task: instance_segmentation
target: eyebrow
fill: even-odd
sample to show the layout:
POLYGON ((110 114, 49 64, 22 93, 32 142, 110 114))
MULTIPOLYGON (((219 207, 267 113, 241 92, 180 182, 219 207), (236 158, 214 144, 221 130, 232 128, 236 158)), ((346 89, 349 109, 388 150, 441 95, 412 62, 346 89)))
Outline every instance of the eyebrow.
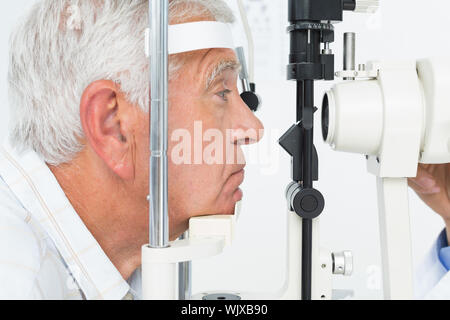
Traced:
POLYGON ((208 90, 211 86, 224 72, 228 70, 235 71, 239 71, 241 68, 241 64, 235 60, 223 60, 216 64, 216 65, 210 73, 207 78, 206 85, 206 90, 208 90))

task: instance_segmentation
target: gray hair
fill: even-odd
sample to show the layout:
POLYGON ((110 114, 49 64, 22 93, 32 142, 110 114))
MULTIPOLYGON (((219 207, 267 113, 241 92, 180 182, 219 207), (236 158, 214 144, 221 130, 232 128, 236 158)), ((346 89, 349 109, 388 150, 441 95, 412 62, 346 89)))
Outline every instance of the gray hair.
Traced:
MULTIPOLYGON (((80 99, 86 87, 97 80, 109 80, 119 83, 130 102, 147 111, 149 102, 149 64, 145 54, 145 30, 148 26, 148 0, 41 0, 32 7, 30 12, 16 28, 11 37, 8 80, 9 84, 9 104, 11 109, 10 136, 11 143, 20 150, 32 149, 46 162, 51 165, 58 165, 69 162, 85 147, 82 143, 84 137, 79 112, 80 99)), ((233 13, 223 0, 170 0, 170 20, 179 23, 197 18, 208 19, 229 23, 234 21, 233 13)), ((183 60, 178 54, 170 58, 169 76, 173 77, 183 64, 183 60)))

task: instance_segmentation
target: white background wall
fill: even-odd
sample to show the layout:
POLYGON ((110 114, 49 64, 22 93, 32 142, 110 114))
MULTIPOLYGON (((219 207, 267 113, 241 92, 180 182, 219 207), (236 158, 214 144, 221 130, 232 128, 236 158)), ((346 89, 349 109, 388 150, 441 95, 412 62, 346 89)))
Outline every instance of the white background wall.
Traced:
MULTIPOLYGON (((255 164, 250 158, 244 187, 245 197, 242 214, 239 221, 237 239, 234 247, 230 248, 219 258, 194 263, 194 293, 209 290, 274 291, 280 287, 284 279, 285 209, 284 190, 290 179, 290 159, 278 146, 276 141, 295 121, 295 84, 285 81, 285 70, 288 56, 286 0, 246 0, 249 10, 250 21, 256 40, 257 67, 256 72, 257 87, 264 100, 263 108, 259 115, 266 127, 267 133, 261 145, 249 148, 249 156, 259 151, 264 163, 255 164)), ((356 299, 377 299, 382 297, 380 278, 380 256, 376 199, 375 178, 367 173, 363 156, 332 152, 322 141, 320 130, 316 130, 316 144, 320 159, 320 181, 316 187, 324 193, 327 204, 321 223, 321 245, 335 251, 346 249, 353 251, 355 259, 355 272, 351 278, 335 278, 335 288, 354 289, 356 299)), ((349 31, 357 32, 357 59, 360 64, 372 59, 407 59, 450 54, 450 42, 446 40, 446 35, 450 30, 448 23, 450 4, 447 0, 382 0, 382 10, 376 16, 345 14, 345 22, 336 26, 336 41, 333 47, 336 57, 337 68, 342 68, 342 33, 349 31)), ((0 1, 1 22, 0 35, 0 100, 2 108, 0 119, 0 132, 2 136, 6 133, 9 112, 7 98, 6 77, 7 69, 8 39, 11 28, 17 19, 34 0, 0 1)), ((429 209, 411 192, 411 205, 414 260, 418 263, 443 227, 441 219, 429 209)), ((319 107, 325 89, 331 87, 333 83, 319 83, 317 87, 316 102, 319 107)), ((316 126, 321 128, 318 120, 316 126)))

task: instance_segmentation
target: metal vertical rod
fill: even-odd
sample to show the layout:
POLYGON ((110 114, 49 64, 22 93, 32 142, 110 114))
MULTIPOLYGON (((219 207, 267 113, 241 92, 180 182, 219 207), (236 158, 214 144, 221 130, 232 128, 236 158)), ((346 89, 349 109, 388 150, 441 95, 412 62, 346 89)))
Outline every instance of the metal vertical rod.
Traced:
POLYGON ((314 138, 313 134, 314 116, 314 80, 304 80, 304 95, 303 118, 304 139, 303 160, 303 188, 313 188, 313 160, 314 138))
MULTIPOLYGON (((303 81, 303 95, 302 118, 303 140, 303 159, 302 163, 303 167, 303 177, 302 186, 305 190, 313 188, 313 155, 314 143, 313 139, 314 117, 314 79, 307 79, 303 81)), ((302 300, 312 300, 312 254, 313 240, 312 219, 302 219, 302 300)), ((306 56, 306 62, 314 63, 315 53, 320 51, 320 41, 317 40, 317 34, 308 29, 307 39, 306 56)))
POLYGON ((150 109, 150 154, 149 195, 149 245, 153 248, 164 248, 169 246, 168 188, 168 161, 167 157, 168 141, 168 37, 169 9, 168 0, 151 0, 149 5, 150 31, 150 94, 151 98, 150 109))
MULTIPOLYGON (((179 263, 179 299, 182 300, 189 300, 191 299, 192 291, 192 262, 190 261, 185 261, 187 262, 183 262, 179 263)), ((187 230, 180 238, 180 240, 187 239, 189 238, 189 233, 187 230)))
POLYGON ((248 92, 251 91, 250 83, 249 80, 249 76, 247 66, 247 64, 243 47, 237 47, 235 51, 239 61, 241 65, 241 68, 239 76, 242 84, 242 88, 244 92, 248 92))
MULTIPOLYGON (((304 80, 304 87, 303 124, 304 136, 303 147, 303 188, 308 189, 313 188, 313 134, 314 112, 314 80, 304 80)), ((311 300, 312 296, 312 252, 313 240, 312 219, 303 219, 302 222, 302 300, 311 300)))
MULTIPOLYGON (((351 33, 349 32, 344 34, 344 69, 345 71, 349 70, 354 71, 356 68, 356 35, 355 33, 351 33)), ((344 78, 344 80, 355 80, 354 76, 349 78, 344 78)))

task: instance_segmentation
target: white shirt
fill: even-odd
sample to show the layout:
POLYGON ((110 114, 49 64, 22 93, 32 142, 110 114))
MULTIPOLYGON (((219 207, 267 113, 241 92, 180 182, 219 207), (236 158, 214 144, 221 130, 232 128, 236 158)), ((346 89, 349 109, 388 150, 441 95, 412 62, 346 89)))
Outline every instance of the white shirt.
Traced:
MULTIPOLYGON (((111 300, 139 298, 139 294, 130 287, 106 255, 73 208, 51 171, 35 152, 28 151, 20 155, 6 142, 0 150, 0 299, 50 299, 54 300, 73 299, 104 299, 111 300)), ((139 289, 140 272, 137 271, 130 282, 139 289)))
MULTIPOLYGON (((446 300, 450 300, 450 273, 444 266, 439 258, 439 250, 441 249, 439 245, 440 240, 438 239, 434 244, 422 263, 416 271, 416 281, 415 285, 416 293, 416 297, 419 299, 446 300)), ((444 231, 439 238, 446 234, 444 229, 444 231)))

